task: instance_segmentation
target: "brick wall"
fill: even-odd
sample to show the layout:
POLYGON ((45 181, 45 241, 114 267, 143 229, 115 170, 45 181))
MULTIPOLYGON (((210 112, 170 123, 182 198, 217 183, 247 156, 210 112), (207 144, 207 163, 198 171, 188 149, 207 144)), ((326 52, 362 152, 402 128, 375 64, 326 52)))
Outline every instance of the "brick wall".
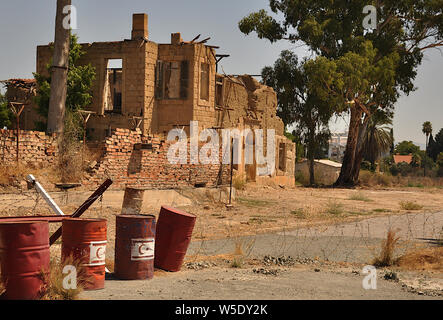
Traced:
MULTIPOLYGON (((229 180, 229 165, 213 165, 169 164, 167 157, 169 146, 176 142, 167 142, 160 136, 142 136, 140 130, 134 131, 123 129, 116 129, 111 136, 106 139, 104 145, 104 154, 101 160, 92 171, 92 177, 87 181, 90 183, 100 183, 109 176, 114 182, 114 187, 123 187, 126 185, 141 186, 149 189, 172 189, 185 186, 194 186, 197 184, 204 184, 207 186, 216 186, 221 169, 222 184, 227 184, 229 180)), ((188 153, 189 151, 189 141, 188 143, 188 153)))
MULTIPOLYGON (((19 160, 22 162, 36 164, 52 164, 55 162, 57 154, 57 146, 55 137, 46 135, 44 132, 32 131, 27 131, 21 130, 19 140, 19 160)), ((17 139, 15 130, 6 130, 0 129, 0 158, 5 165, 11 164, 16 161, 17 139)))

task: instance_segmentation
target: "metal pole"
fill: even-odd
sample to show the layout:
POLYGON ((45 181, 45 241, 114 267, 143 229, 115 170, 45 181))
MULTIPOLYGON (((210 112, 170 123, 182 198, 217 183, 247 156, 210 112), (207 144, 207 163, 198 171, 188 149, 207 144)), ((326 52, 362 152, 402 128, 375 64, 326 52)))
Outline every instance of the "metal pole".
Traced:
POLYGON ((16 137, 17 135, 16 144, 16 161, 18 164, 19 160, 19 129, 19 116, 17 113, 16 120, 16 137))
POLYGON ((232 190, 232 186, 233 170, 233 141, 231 141, 231 160, 230 177, 230 188, 229 201, 229 205, 231 205, 232 190))
POLYGON ((63 216, 64 214, 63 212, 54 201, 46 191, 35 178, 35 177, 31 174, 27 176, 27 180, 31 183, 32 183, 35 188, 42 196, 47 203, 56 214, 63 216))

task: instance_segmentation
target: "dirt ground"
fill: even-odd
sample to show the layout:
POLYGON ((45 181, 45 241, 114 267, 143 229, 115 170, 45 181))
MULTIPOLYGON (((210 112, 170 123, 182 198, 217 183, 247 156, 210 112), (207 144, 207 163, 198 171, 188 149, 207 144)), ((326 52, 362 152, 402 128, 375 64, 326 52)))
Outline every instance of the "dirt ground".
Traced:
POLYGON ((377 300, 406 299, 410 300, 423 299, 443 299, 441 296, 426 295, 423 291, 415 291, 398 282, 385 280, 381 274, 377 279, 377 288, 373 290, 367 290, 363 288, 362 283, 364 277, 358 269, 321 270, 303 266, 299 267, 272 269, 274 274, 263 274, 260 268, 249 268, 236 269, 225 267, 213 267, 202 270, 186 270, 172 274, 157 274, 150 281, 123 281, 112 279, 106 280, 105 290, 90 291, 81 293, 81 299, 97 299, 110 300, 114 299, 135 300, 179 299, 190 300, 216 300, 220 299, 231 300, 297 300, 301 299, 318 300, 362 299, 377 300))
MULTIPOLYGON (((438 244, 443 226, 443 191, 438 188, 366 189, 331 189, 248 185, 244 191, 237 191, 232 208, 214 200, 210 192, 187 189, 177 191, 181 197, 191 199, 186 206, 176 205, 198 217, 186 260, 188 264, 178 273, 167 273, 156 270, 156 277, 149 281, 118 281, 110 275, 105 290, 85 292, 80 297, 86 299, 290 299, 404 299, 443 298, 442 270, 395 270, 401 279, 385 280, 383 275, 390 270, 380 269, 377 290, 362 290, 362 267, 370 263, 377 254, 382 240, 389 229, 395 229, 400 239, 397 255, 438 244), (292 257, 298 261, 290 266, 264 266, 262 260, 265 255, 276 257, 283 255, 292 257), (234 268, 238 259, 242 260, 239 268, 234 268)), ((100 217, 108 219, 107 267, 112 271, 115 231, 115 215, 120 213, 123 191, 109 190, 82 217, 100 217)), ((33 190, 14 194, 0 194, 0 208, 3 216, 20 215, 53 214, 44 202, 33 190)), ((90 195, 91 191, 73 191, 68 193, 50 192, 65 213, 70 213, 90 195)), ((158 215, 160 203, 155 203, 143 213, 158 215)), ((52 258, 60 256, 60 242, 51 247, 52 258)), ((51 232, 58 228, 60 224, 51 224, 51 232)), ((171 206, 173 199, 163 204, 171 206)))

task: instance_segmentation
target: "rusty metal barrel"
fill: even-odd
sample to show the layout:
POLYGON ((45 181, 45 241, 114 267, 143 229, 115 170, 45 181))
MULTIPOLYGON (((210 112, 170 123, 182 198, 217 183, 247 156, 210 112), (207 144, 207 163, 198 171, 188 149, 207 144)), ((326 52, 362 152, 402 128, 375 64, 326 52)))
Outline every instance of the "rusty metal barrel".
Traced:
POLYGON ((107 235, 107 223, 106 219, 94 219, 68 218, 63 220, 62 225, 62 259, 64 260, 70 257, 79 262, 84 269, 82 273, 84 274, 85 278, 82 282, 85 290, 96 290, 104 288, 105 278, 105 266, 107 235))
POLYGON ((5 299, 22 300, 39 299, 44 292, 45 280, 45 274, 48 275, 50 266, 49 235, 49 226, 47 221, 24 221, 20 222, 6 222, 0 223, 0 246, 1 278, 5 288, 5 299))
POLYGON ((155 267, 169 271, 175 272, 180 270, 190 242, 196 219, 196 216, 188 213, 181 210, 166 206, 162 206, 160 212, 157 224, 155 243, 155 254, 154 263, 155 267))
POLYGON ((115 255, 114 273, 117 278, 125 280, 132 280, 151 279, 154 275, 154 259, 155 231, 156 227, 155 216, 151 215, 116 215, 116 222, 115 255))

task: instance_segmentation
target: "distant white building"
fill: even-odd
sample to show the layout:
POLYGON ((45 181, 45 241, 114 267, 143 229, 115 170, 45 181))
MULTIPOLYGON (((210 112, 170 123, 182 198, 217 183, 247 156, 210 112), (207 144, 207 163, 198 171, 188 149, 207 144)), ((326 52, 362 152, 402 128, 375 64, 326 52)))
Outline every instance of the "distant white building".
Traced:
POLYGON ((343 160, 344 155, 347 142, 348 138, 348 132, 344 132, 346 133, 335 133, 331 135, 331 137, 328 142, 329 142, 328 157, 330 159, 338 162, 342 162, 343 160))

